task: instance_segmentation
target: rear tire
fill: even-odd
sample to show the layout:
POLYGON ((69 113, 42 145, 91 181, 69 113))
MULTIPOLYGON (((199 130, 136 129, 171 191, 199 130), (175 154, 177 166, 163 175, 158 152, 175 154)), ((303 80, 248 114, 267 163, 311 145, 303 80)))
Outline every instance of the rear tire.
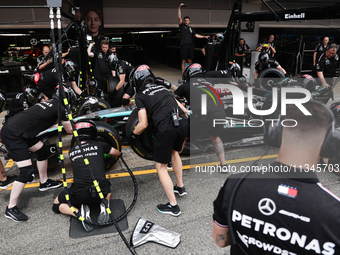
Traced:
MULTIPOLYGON (((129 144, 134 152, 139 156, 145 159, 149 160, 153 160, 153 153, 154 139, 153 137, 154 127, 151 121, 149 121, 149 125, 148 126, 141 135, 137 136, 136 137, 133 144, 129 144)), ((134 109, 129 118, 126 125, 126 136, 128 140, 129 140, 132 134, 132 132, 139 122, 138 115, 138 110, 134 109)))
POLYGON ((259 74, 257 79, 256 80, 255 86, 259 88, 266 89, 264 90, 271 91, 273 86, 274 87, 275 87, 277 82, 281 79, 285 78, 285 76, 279 69, 275 68, 267 68, 259 74))

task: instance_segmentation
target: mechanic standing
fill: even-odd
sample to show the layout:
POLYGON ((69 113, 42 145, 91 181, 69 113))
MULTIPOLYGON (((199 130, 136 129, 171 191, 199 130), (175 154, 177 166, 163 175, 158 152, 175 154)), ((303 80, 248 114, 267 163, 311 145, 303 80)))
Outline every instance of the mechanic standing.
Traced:
MULTIPOLYGON (((6 121, 1 131, 1 138, 13 160, 14 160, 20 171, 19 175, 13 185, 9 200, 9 204, 6 208, 5 217, 11 219, 16 222, 26 221, 28 218, 25 214, 21 212, 17 206, 17 201, 27 182, 32 182, 35 176, 36 172, 32 165, 31 156, 29 151, 37 153, 37 164, 40 180, 40 184, 39 191, 45 191, 54 188, 60 187, 63 183, 60 181, 55 181, 47 178, 48 157, 50 156, 49 146, 46 145, 36 137, 39 133, 55 124, 58 118, 58 96, 54 95, 52 99, 36 104, 24 111, 18 113, 6 121)), ((62 114, 62 123, 67 133, 72 133, 72 127, 65 114, 62 114)), ((69 94, 66 90, 67 95, 69 94)))
POLYGON ((215 96, 211 97, 207 97, 207 112, 206 116, 201 116, 201 108, 202 104, 201 99, 203 92, 201 91, 208 91, 206 90, 214 86, 202 78, 200 82, 197 81, 197 86, 193 86, 189 79, 206 77, 207 79, 213 77, 220 78, 228 78, 232 77, 230 70, 210 71, 205 73, 205 77, 202 73, 202 69, 201 64, 195 63, 187 66, 185 69, 182 78, 185 82, 174 91, 175 95, 181 98, 186 98, 193 113, 190 119, 190 125, 195 129, 191 128, 195 133, 189 135, 198 135, 197 132, 200 133, 207 131, 209 137, 212 143, 214 151, 218 157, 223 170, 225 170, 227 166, 225 158, 225 154, 223 142, 220 137, 223 127, 222 125, 213 126, 213 119, 225 119, 225 113, 222 105, 217 104, 212 100, 219 101, 215 96))
POLYGON ((337 53, 338 47, 338 45, 334 43, 329 46, 324 53, 321 54, 317 61, 316 66, 317 76, 320 80, 321 84, 325 87, 330 88, 333 83, 333 78, 336 74, 336 71, 339 67, 339 57, 337 53))
POLYGON ((313 76, 317 76, 316 73, 316 64, 318 58, 319 60, 320 55, 325 52, 328 47, 329 41, 329 37, 324 37, 322 43, 318 44, 315 49, 313 55, 313 76))
MULTIPOLYGON (((38 85, 40 91, 45 94, 46 98, 44 99, 51 99, 54 92, 56 86, 58 85, 56 75, 57 73, 55 68, 54 67, 54 63, 52 54, 45 59, 44 59, 48 54, 50 51, 51 47, 49 46, 44 46, 42 52, 43 54, 41 55, 37 58, 38 70, 40 74, 40 78, 37 85, 38 85)), ((69 53, 70 51, 70 47, 67 52, 63 53, 62 54, 62 58, 66 57, 69 53)))
POLYGON ((98 89, 100 96, 100 97, 104 99, 106 91, 105 82, 105 81, 112 73, 110 69, 106 64, 106 59, 109 54, 110 54, 109 47, 109 41, 105 40, 101 40, 100 50, 96 51, 95 53, 91 52, 94 42, 91 42, 87 50, 89 57, 93 58, 94 56, 95 60, 95 69, 94 76, 98 83, 98 89))
MULTIPOLYGON (((81 216, 87 220, 91 221, 89 205, 95 204, 100 205, 100 213, 97 220, 99 224, 106 224, 109 220, 109 216, 106 211, 106 208, 108 208, 111 195, 110 188, 111 184, 109 180, 106 180, 104 162, 104 154, 107 154, 113 157, 118 157, 121 153, 116 149, 103 142, 97 141, 97 128, 95 122, 90 120, 79 120, 75 125, 85 157, 87 158, 95 179, 97 180, 105 198, 101 200, 93 184, 93 178, 88 166, 84 164, 84 159, 78 145, 72 147, 69 152, 71 162, 74 176, 74 182, 68 191, 71 205, 74 207, 76 212, 80 211, 81 216)), ((70 208, 65 197, 65 191, 63 191, 55 198, 52 209, 56 213, 62 213, 68 215, 75 216, 75 215, 70 208)), ((87 232, 94 230, 92 226, 82 221, 83 226, 87 232)))
POLYGON ((187 6, 183 3, 182 2, 178 8, 178 20, 180 29, 181 39, 180 46, 181 44, 181 56, 182 62, 181 66, 182 74, 186 66, 186 63, 191 64, 194 57, 194 46, 193 37, 203 39, 203 38, 207 39, 210 37, 197 34, 193 28, 189 26, 190 20, 189 16, 185 16, 182 21, 181 14, 181 9, 187 6))
POLYGON ((243 65, 244 59, 246 55, 245 51, 246 52, 252 51, 251 50, 251 49, 246 43, 245 45, 245 40, 242 38, 240 38, 239 41, 239 43, 235 49, 235 54, 236 62, 240 65, 241 69, 241 74, 243 70, 243 65))
MULTIPOLYGON (((9 188, 13 183, 17 177, 16 175, 9 176, 9 175, 6 176, 5 170, 1 160, 0 161, 0 190, 5 190, 9 188)), ((6 104, 6 93, 2 90, 0 88, 0 111, 1 113, 4 109, 6 104)), ((2 143, 2 141, 0 138, 0 142, 2 143)))
POLYGON ((182 174, 182 162, 178 152, 182 150, 182 145, 188 131, 188 121, 184 112, 186 112, 185 108, 175 99, 173 94, 168 89, 161 85, 154 84, 154 76, 150 69, 147 65, 140 65, 135 68, 130 75, 131 79, 131 86, 136 90, 136 95, 135 99, 138 111, 139 122, 133 133, 138 136, 148 127, 148 116, 149 114, 156 129, 154 136, 154 144, 153 157, 160 181, 164 189, 169 200, 168 204, 158 204, 157 209, 162 213, 169 214, 173 216, 179 216, 181 212, 176 200, 175 193, 182 196, 187 194, 183 183, 182 174), (171 161, 178 184, 174 186, 167 170, 167 164, 171 161))
POLYGON ((276 143, 281 144, 276 162, 259 171, 250 172, 237 189, 231 213, 231 223, 227 219, 227 213, 231 194, 242 173, 237 173, 228 178, 220 190, 217 198, 214 202, 213 227, 213 237, 218 246, 223 247, 231 244, 230 235, 234 234, 238 245, 231 245, 231 254, 246 254, 241 252, 241 248, 248 254, 259 254, 263 255, 272 254, 340 254, 340 237, 339 233, 340 223, 340 198, 333 194, 320 183, 313 169, 319 169, 318 160, 323 147, 333 139, 332 123, 334 119, 330 110, 320 102, 310 101, 302 105, 312 115, 305 115, 294 105, 287 106, 287 113, 281 120, 294 120, 298 123, 297 126, 279 128, 267 134, 274 134, 269 140, 276 143), (233 233, 230 233, 230 226, 234 226, 233 233))

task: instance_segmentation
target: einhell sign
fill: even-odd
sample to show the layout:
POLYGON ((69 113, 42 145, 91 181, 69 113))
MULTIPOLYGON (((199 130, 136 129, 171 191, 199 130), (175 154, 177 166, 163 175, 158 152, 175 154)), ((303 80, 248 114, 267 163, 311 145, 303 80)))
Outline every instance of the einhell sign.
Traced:
POLYGON ((284 15, 285 19, 304 19, 305 17, 305 13, 295 14, 296 13, 292 14, 286 14, 284 15))

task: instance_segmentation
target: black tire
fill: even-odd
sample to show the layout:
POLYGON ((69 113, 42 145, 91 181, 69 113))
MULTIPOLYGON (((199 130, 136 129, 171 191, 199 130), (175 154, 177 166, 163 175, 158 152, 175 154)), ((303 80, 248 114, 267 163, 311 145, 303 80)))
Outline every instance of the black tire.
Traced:
POLYGON ((274 84, 275 87, 277 82, 277 81, 281 79, 285 78, 285 76, 279 69, 275 68, 267 68, 259 74, 255 84, 256 84, 256 87, 264 89, 270 92, 274 84))
MULTIPOLYGON (((95 121, 97 127, 98 137, 97 135, 97 140, 108 144, 112 147, 120 151, 121 151, 122 148, 121 141, 120 137, 117 131, 108 124, 104 122, 99 121, 95 121)), ((104 162, 105 170, 107 170, 113 166, 117 161, 119 157, 112 157, 108 155, 104 154, 104 162)), ((73 137, 71 143, 72 148, 76 143, 76 139, 73 137)))
POLYGON ((122 86, 119 91, 110 92, 109 99, 109 103, 111 108, 119 107, 122 106, 122 100, 124 93, 124 86, 122 86))
POLYGON ((119 78, 117 77, 109 76, 107 80, 105 81, 106 83, 107 94, 109 94, 115 90, 117 85, 118 85, 119 81, 119 78))
POLYGON ((339 126, 340 128, 340 102, 335 102, 337 103, 333 103, 330 107, 330 109, 332 112, 333 113, 337 129, 339 126))
MULTIPOLYGON (((145 159, 149 160, 153 160, 153 146, 154 141, 153 137, 154 127, 151 121, 149 121, 149 125, 148 126, 141 135, 137 136, 136 137, 133 144, 129 144, 134 152, 139 156, 145 159)), ((126 136, 129 141, 131 139, 130 138, 135 127, 138 123, 139 122, 138 115, 138 110, 134 109, 130 115, 126 125, 126 136)))
POLYGON ((111 108, 109 102, 108 104, 105 100, 98 98, 98 103, 94 104, 90 104, 89 101, 91 99, 87 99, 77 111, 76 114, 77 117, 81 116, 94 112, 111 108))

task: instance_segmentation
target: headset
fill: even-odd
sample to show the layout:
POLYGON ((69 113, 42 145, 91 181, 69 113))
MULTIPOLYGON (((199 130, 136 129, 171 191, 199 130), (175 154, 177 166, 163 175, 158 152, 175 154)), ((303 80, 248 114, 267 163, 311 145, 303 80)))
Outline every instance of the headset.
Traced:
MULTIPOLYGON (((331 110, 327 106, 320 102, 315 100, 311 100, 311 102, 315 103, 326 109, 330 116, 332 120, 331 126, 328 130, 321 148, 320 155, 322 157, 329 158, 333 158, 339 155, 340 149, 340 131, 335 129, 336 122, 333 114, 331 110)), ((264 143, 271 147, 280 148, 281 144, 282 135, 281 114, 275 124, 269 123, 264 124, 264 143)))

